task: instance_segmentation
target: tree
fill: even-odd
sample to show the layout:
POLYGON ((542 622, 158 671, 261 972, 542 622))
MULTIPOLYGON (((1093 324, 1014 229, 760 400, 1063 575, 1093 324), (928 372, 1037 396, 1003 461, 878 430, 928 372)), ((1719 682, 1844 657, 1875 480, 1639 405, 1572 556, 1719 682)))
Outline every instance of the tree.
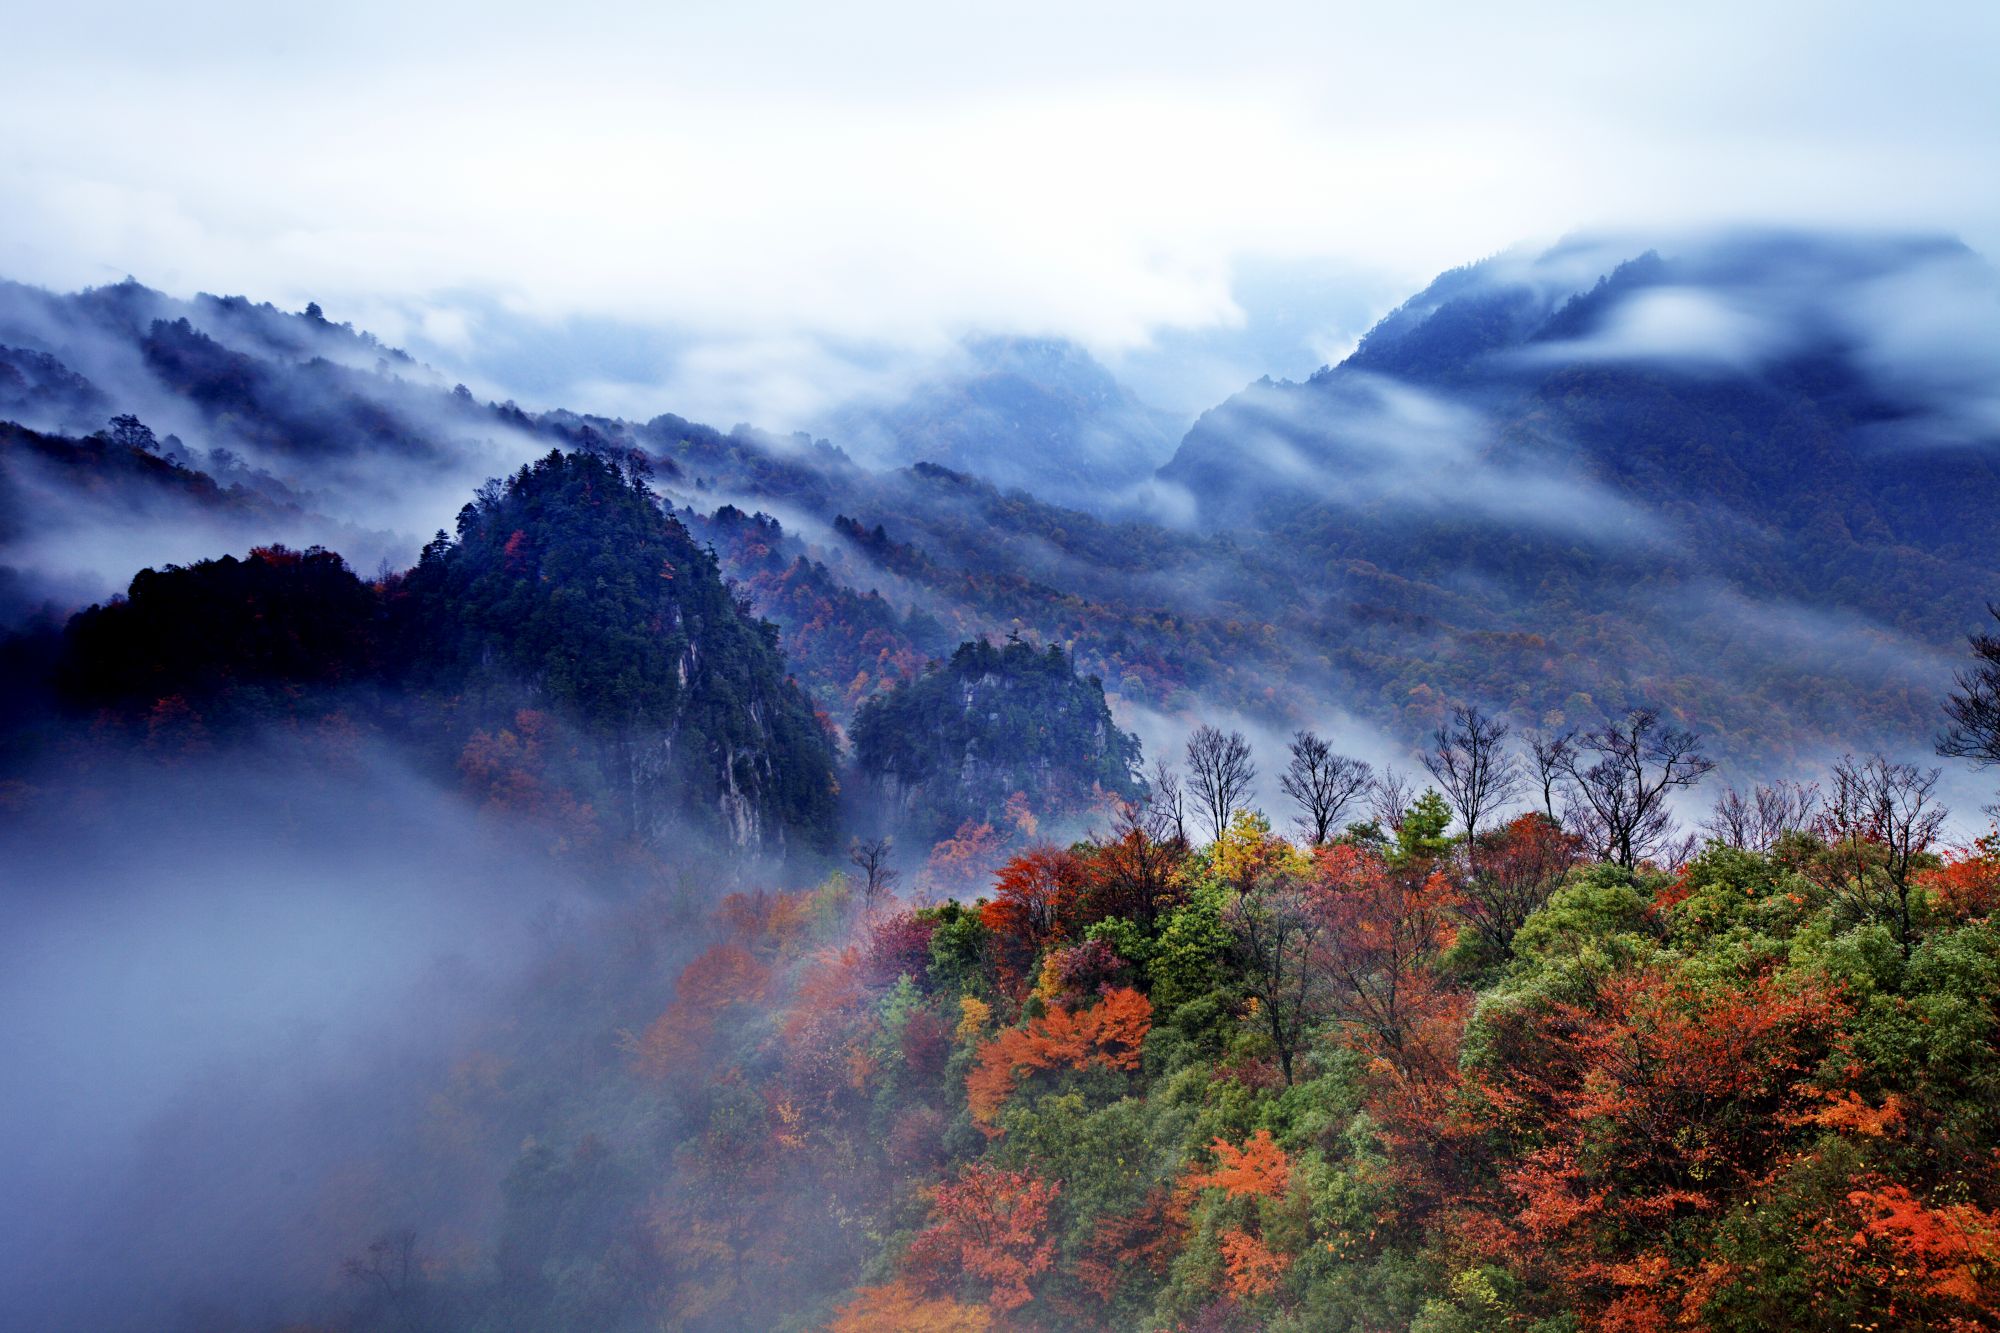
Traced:
POLYGON ((1079 857, 1069 850, 1044 845, 1016 855, 1002 865, 994 882, 994 898, 982 909, 982 920, 988 929, 1019 947, 1025 963, 1048 944, 1069 934, 1084 889, 1084 867, 1079 857))
POLYGON ((1443 793, 1464 825, 1468 848, 1474 846, 1481 817, 1513 798, 1518 790, 1520 778, 1518 762, 1503 746, 1510 729, 1505 722, 1489 718, 1477 706, 1461 705, 1454 708, 1451 721, 1435 730, 1433 750, 1421 757, 1426 768, 1443 789, 1443 793))
POLYGON ((1157 841, 1187 843, 1185 820, 1185 794, 1179 774, 1162 757, 1156 757, 1148 782, 1148 792, 1143 802, 1142 814, 1148 836, 1157 841))
POLYGON ((1186 848, 1185 841, 1173 836, 1138 805, 1129 803, 1121 805, 1109 837, 1093 846, 1085 860, 1086 896, 1091 920, 1114 916, 1146 924, 1184 898, 1180 867, 1186 848))
MULTIPOLYGON (((1977 663, 1974 667, 1955 673, 1955 688, 1943 706, 1950 724, 1938 738, 1937 749, 1944 756, 1971 760, 1978 768, 2000 765, 2000 636, 1976 633, 1967 637, 1977 663)), ((1996 620, 2000 620, 2000 602, 1987 607, 1996 620)), ((2000 802, 1990 809, 2000 814, 2000 802)))
POLYGON ((1531 914, 1543 905, 1571 868, 1583 860, 1581 841, 1539 810, 1524 814, 1484 837, 1475 873, 1468 877, 1458 907, 1459 916, 1482 938, 1492 958, 1504 958, 1516 932, 1531 914))
POLYGON ((935 844, 928 855, 918 880, 919 894, 923 898, 940 893, 951 894, 980 883, 993 872, 1003 850, 1004 839, 989 823, 968 820, 961 824, 954 835, 935 844))
POLYGON ((1249 1300, 1268 1295, 1273 1292, 1290 1262, 1288 1257, 1274 1253, 1261 1239, 1232 1227, 1223 1231, 1219 1240, 1219 1248, 1225 1262, 1228 1295, 1237 1300, 1249 1300))
POLYGON ((1473 1245, 1497 1245, 1492 1257, 1519 1261, 1526 1280, 1549 1294, 1543 1309, 1584 1315, 1583 1328, 1648 1329, 1706 1325, 1631 1309, 1631 1301, 1677 1307, 1695 1275, 1674 1270, 1682 1227, 1727 1214, 1748 1191, 1766 1185, 1798 1126, 1814 1111, 1816 1091, 1806 1076, 1839 1047, 1843 1009, 1836 988, 1809 980, 1763 976, 1737 987, 1701 986, 1667 966, 1615 972, 1570 999, 1542 991, 1483 1009, 1475 1075, 1501 1075, 1505 1085, 1484 1081, 1469 1116, 1508 1148, 1501 1160, 1501 1196, 1472 1195, 1459 1225, 1473 1245), (1593 1319, 1608 1301, 1628 1308, 1593 1319))
POLYGON ((1387 854, 1392 863, 1403 865, 1421 864, 1427 869, 1448 855, 1452 840, 1446 835, 1453 819, 1452 810, 1443 797, 1433 789, 1427 788, 1405 810, 1387 854))
POLYGON ((1369 848, 1338 844, 1320 853, 1313 884, 1314 907, 1324 927, 1315 940, 1311 963, 1322 974, 1328 1014, 1361 1039, 1360 1044, 1408 1072, 1431 1073, 1419 1031, 1445 1001, 1431 966, 1455 936, 1449 915, 1459 904, 1454 886, 1424 857, 1393 865, 1369 848))
POLYGON ((1563 788, 1565 770, 1575 751, 1575 734, 1572 730, 1553 734, 1531 733, 1528 738, 1538 788, 1542 797, 1544 812, 1550 820, 1559 823, 1561 817, 1556 804, 1557 793, 1563 788))
POLYGON ((1932 905, 1945 915, 1963 920, 1990 917, 2000 908, 2000 830, 1976 840, 1971 846, 1943 852, 1938 866, 1923 873, 1920 882, 1930 898, 1932 905))
POLYGON ((1372 768, 1364 762, 1334 753, 1328 743, 1310 731, 1302 730, 1294 734, 1290 747, 1290 762, 1280 778, 1280 789, 1301 808, 1296 823, 1301 835, 1312 847, 1328 843, 1338 825, 1339 817, 1353 799, 1367 788, 1373 777, 1372 768))
POLYGON ((366 1287, 370 1301, 394 1313, 399 1328, 413 1330, 422 1328, 426 1278, 424 1259, 417 1251, 417 1231, 406 1228, 382 1234, 370 1243, 364 1255, 346 1259, 342 1266, 343 1276, 366 1287))
POLYGON ((1007 1028, 979 1048, 974 1065, 966 1079, 968 1109, 976 1125, 993 1138, 1001 1132, 993 1123, 1023 1075, 1037 1070, 1092 1067, 1129 1071, 1138 1069, 1141 1049, 1151 1024, 1152 1006, 1143 994, 1127 987, 1109 991, 1091 1008, 1072 1011, 1053 1005, 1023 1028, 1007 1028))
POLYGON ((1675 849, 1677 826, 1668 803, 1670 792, 1696 785, 1715 765, 1700 751, 1700 740, 1692 731, 1663 724, 1655 709, 1641 708, 1584 736, 1576 750, 1562 762, 1570 799, 1570 814, 1599 856, 1627 868, 1675 849))
POLYGON ((1785 834, 1810 830, 1820 803, 1819 786, 1782 780, 1769 784, 1760 784, 1747 796, 1733 786, 1725 789, 1701 829, 1724 846, 1760 853, 1768 852, 1785 834))
POLYGON ((112 443, 118 446, 146 453, 156 453, 159 447, 153 431, 134 415, 122 414, 110 419, 108 435, 112 443))
POLYGON ((639 1071, 648 1078, 663 1080, 674 1078, 699 1065, 725 1013, 734 1005, 759 1005, 767 999, 773 984, 772 971, 739 943, 724 941, 714 944, 687 965, 676 980, 673 1003, 631 1044, 639 1071))
POLYGON ((1203 724, 1196 729, 1187 742, 1186 754, 1189 771, 1188 788, 1208 823, 1212 837, 1220 837, 1236 808, 1247 796, 1256 775, 1249 744, 1240 732, 1224 733, 1211 725, 1203 724))
POLYGON ((1914 1327, 1979 1328, 1970 1315, 1990 1317, 2000 1301, 2000 1215, 1963 1201, 1929 1205, 1902 1184, 1864 1179, 1846 1200, 1859 1216, 1860 1226, 1850 1243, 1873 1259, 1868 1276, 1889 1289, 1887 1308, 1935 1315, 1912 1319, 1914 1327))
POLYGON ((858 1289, 853 1299, 836 1310, 834 1319, 827 1327, 827 1333, 877 1333, 888 1328, 904 1333, 986 1333, 993 1326, 990 1312, 983 1306, 962 1304, 948 1298, 932 1296, 904 1279, 888 1284, 858 1289))
POLYGON ((1890 926, 1906 959, 1912 952, 1915 928, 1912 899, 1913 875, 1937 841, 1949 812, 1934 795, 1939 769, 1924 770, 1877 755, 1858 761, 1849 754, 1836 763, 1820 830, 1829 850, 1814 868, 1814 880, 1863 919, 1884 919, 1890 926))
POLYGON ((1224 915, 1234 940, 1234 951, 1247 994, 1255 1000, 1287 1086, 1295 1081, 1295 1060, 1309 1034, 1325 1016, 1326 986, 1313 960, 1326 924, 1306 885, 1293 875, 1281 871, 1230 903, 1224 915))
POLYGON ((872 913, 884 897, 891 893, 901 874, 889 865, 889 857, 893 849, 893 839, 885 836, 868 839, 855 838, 850 844, 849 859, 864 875, 863 894, 865 910, 872 913))
POLYGON ((938 1186, 932 1194, 930 1225, 913 1239, 904 1257, 907 1266, 932 1286, 951 1286, 963 1275, 991 1285, 990 1306, 1003 1313, 1020 1308, 1034 1299, 1027 1283, 1052 1267, 1055 1242, 1048 1229, 1051 1207, 1062 1192, 1061 1182, 1045 1181, 1026 1171, 1009 1171, 976 1163, 965 1166, 956 1182, 938 1186))
POLYGON ((1393 836, 1400 833, 1414 795, 1413 786, 1407 777, 1392 766, 1385 766, 1380 775, 1369 788, 1368 800, 1371 816, 1382 829, 1393 836))
POLYGON ((1185 1183, 1192 1189, 1221 1189, 1231 1197, 1258 1197, 1283 1198, 1291 1175, 1289 1159, 1283 1148, 1276 1143, 1268 1129, 1258 1129, 1239 1149, 1217 1136, 1209 1145, 1217 1163, 1212 1170, 1190 1172, 1185 1183))

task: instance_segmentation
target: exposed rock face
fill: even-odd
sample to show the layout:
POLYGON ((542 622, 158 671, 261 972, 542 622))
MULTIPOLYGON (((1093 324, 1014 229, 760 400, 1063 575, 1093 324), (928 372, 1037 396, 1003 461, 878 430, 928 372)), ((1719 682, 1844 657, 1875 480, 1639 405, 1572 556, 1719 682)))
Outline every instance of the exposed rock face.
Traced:
POLYGON ((1019 794, 1038 817, 1059 819, 1083 813, 1106 796, 1131 797, 1138 794, 1139 743, 1114 725, 1099 680, 1079 677, 1059 647, 1041 651, 1019 642, 1000 647, 976 641, 962 645, 948 662, 936 664, 924 676, 869 703, 857 713, 853 731, 858 766, 897 817, 926 835, 950 831, 965 819, 991 821, 1002 819, 1009 798, 1019 794))
POLYGON ((628 831, 662 844, 693 827, 748 849, 830 845, 835 822, 833 759, 829 738, 784 670, 772 626, 752 618, 722 582, 713 557, 655 502, 643 479, 592 453, 553 453, 500 486, 489 486, 460 514, 456 541, 440 536, 405 582, 406 615, 432 683, 462 692, 477 712, 510 707, 523 695, 575 727, 628 831))
POLYGON ((553 453, 504 483, 491 483, 459 515, 457 540, 440 533, 410 572, 364 584, 334 552, 276 547, 137 575, 127 598, 78 614, 67 629, 55 678, 69 706, 141 729, 164 705, 219 742, 344 711, 428 756, 442 772, 487 771, 528 810, 540 802, 528 789, 574 803, 607 830, 660 847, 697 837, 760 852, 831 848, 837 794, 830 737, 784 670, 773 627, 749 616, 720 578, 714 560, 655 502, 641 475, 599 455, 553 453))

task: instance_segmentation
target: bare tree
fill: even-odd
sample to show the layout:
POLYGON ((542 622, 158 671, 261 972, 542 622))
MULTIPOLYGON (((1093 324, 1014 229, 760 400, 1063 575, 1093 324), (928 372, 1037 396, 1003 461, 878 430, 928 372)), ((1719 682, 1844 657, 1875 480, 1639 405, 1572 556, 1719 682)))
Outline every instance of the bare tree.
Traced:
MULTIPOLYGON (((1944 756, 1970 760, 1980 769, 2000 765, 2000 636, 1974 633, 1968 639, 1976 660, 1976 666, 1956 673, 1956 687, 1943 705, 1950 724, 1937 740, 1937 751, 1944 756)), ((2000 604, 1988 604, 1989 613, 2000 621, 2000 604)), ((2000 815, 2000 801, 1986 809, 2000 815)))
POLYGON ((1328 998, 1326 979, 1314 962, 1326 925, 1305 885, 1286 875, 1265 881, 1230 903, 1225 913, 1248 994, 1256 999, 1287 1085, 1293 1083, 1295 1058, 1311 1032, 1325 1017, 1328 998))
POLYGON ((1715 765, 1700 752, 1700 740, 1692 731, 1662 724, 1657 711, 1645 707, 1584 736, 1563 767, 1570 799, 1566 825, 1587 839, 1600 857, 1628 868, 1682 846, 1668 801, 1671 791, 1696 785, 1715 765))
POLYGON ((1329 744, 1309 730, 1295 733, 1290 746, 1290 762, 1280 778, 1280 789, 1301 808, 1295 823, 1302 837, 1315 847, 1328 843, 1343 811, 1370 783, 1373 771, 1367 763, 1333 752, 1329 744))
POLYGON ((366 1287, 372 1301, 386 1307, 394 1316, 398 1327, 415 1332, 421 1325, 424 1284, 423 1262, 417 1250, 417 1232, 411 1228, 382 1233, 369 1244, 364 1256, 348 1258, 342 1265, 343 1276, 366 1287))
POLYGON ((891 893, 901 874, 890 865, 889 860, 893 847, 893 839, 887 836, 868 839, 855 838, 850 845, 849 859, 864 875, 863 898, 865 910, 872 913, 884 897, 891 893))
POLYGON ((1391 765, 1385 765, 1381 773, 1370 786, 1368 794, 1369 809, 1374 821, 1393 835, 1400 835, 1414 795, 1413 785, 1405 775, 1391 765))
POLYGON ((1553 734, 1531 733, 1528 738, 1538 788, 1542 797, 1544 812, 1551 821, 1560 822, 1561 817, 1557 807, 1557 796, 1564 786, 1564 775, 1569 762, 1574 758, 1576 743, 1575 732, 1571 730, 1553 734))
POLYGON ((1249 744, 1240 732, 1233 731, 1226 734, 1211 725, 1202 724, 1187 741, 1188 790, 1209 824, 1214 839, 1219 839, 1235 811, 1247 796, 1256 775, 1249 744))
POLYGON ((1820 804, 1819 786, 1782 780, 1771 784, 1760 784, 1748 795, 1733 786, 1725 789, 1701 829, 1723 846, 1759 853, 1767 852, 1786 834, 1810 829, 1820 804))
POLYGON ((1185 794, 1180 776, 1162 757, 1156 757, 1148 782, 1148 793, 1145 804, 1146 833, 1156 841, 1187 843, 1185 794))
POLYGON ((1936 844, 1949 813, 1934 793, 1941 770, 1922 770, 1877 754, 1858 762, 1851 754, 1836 763, 1820 829, 1829 849, 1814 878, 1860 917, 1887 920, 1906 958, 1913 948, 1912 876, 1920 859, 1936 844))
POLYGON ((1421 759, 1464 825, 1469 850, 1475 843, 1481 818, 1511 800, 1518 791, 1520 778, 1518 762, 1503 746, 1510 729, 1505 722, 1487 717, 1477 706, 1461 705, 1454 708, 1451 721, 1435 730, 1433 749, 1421 759))

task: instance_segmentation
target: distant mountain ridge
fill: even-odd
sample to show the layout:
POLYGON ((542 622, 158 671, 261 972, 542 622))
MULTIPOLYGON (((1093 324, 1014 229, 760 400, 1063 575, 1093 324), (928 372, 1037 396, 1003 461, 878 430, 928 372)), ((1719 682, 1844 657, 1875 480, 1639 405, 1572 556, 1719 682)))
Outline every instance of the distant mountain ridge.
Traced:
POLYGON ((1509 256, 1448 273, 1379 323, 1348 359, 1300 384, 1258 384, 1203 416, 1160 476, 1185 490, 1204 526, 1254 532, 1318 561, 1358 560, 1446 586, 1482 586, 1487 602, 1536 632, 1607 614, 1646 634, 1729 640, 1728 619, 1791 616, 1794 653, 1813 632, 1797 618, 1818 616, 1859 637, 1903 635, 1942 647, 1964 631, 1969 609, 2000 593, 2000 561, 1990 539, 2000 507, 2000 416, 1964 393, 1946 354, 1913 339, 1944 286, 1972 296, 1946 309, 2000 330, 1994 274, 1957 241, 1927 237, 1832 237, 1747 232, 1608 260, 1615 252, 1577 242, 1534 257, 1509 256))
POLYGON ((874 462, 895 466, 925 462, 982 477, 1005 489, 1018 488, 1088 508, 1098 508, 1145 480, 1170 455, 1181 431, 1173 415, 1144 405, 1083 348, 1061 339, 983 337, 966 339, 956 363, 889 402, 851 404, 833 413, 826 432, 874 462))
MULTIPOLYGON (((1318 720, 1330 706, 1398 737, 1422 733, 1451 699, 1479 699, 1526 725, 1579 723, 1645 701, 1713 733, 1719 752, 1752 765, 1820 742, 1925 744, 1960 637, 2000 595, 2000 568, 1985 537, 1995 513, 1992 272, 1960 245, 1941 239, 1738 233, 1717 238, 1580 240, 1453 270, 1384 318, 1346 361, 1303 382, 1259 382, 1203 415, 1149 488, 1166 506, 1093 511, 1101 479, 1064 479, 1077 458, 1017 422, 999 435, 1048 475, 1020 489, 936 459, 877 468, 849 441, 710 428, 665 412, 646 421, 478 401, 427 369, 327 320, 212 298, 182 303, 136 288, 66 296, 0 291, 0 346, 15 348, 14 411, 29 426, 70 411, 82 379, 94 411, 135 410, 214 488, 80 444, 83 420, 0 441, 0 467, 23 500, 0 550, 10 606, 79 586, 64 563, 98 559, 106 592, 137 567, 267 540, 335 546, 361 566, 400 568, 478 481, 557 448, 648 460, 660 493, 778 634, 802 687, 835 724, 957 642, 1000 633, 1069 646, 1078 672, 1100 677, 1114 714, 1230 709, 1280 728, 1318 720), (183 521, 237 486, 256 501, 217 508, 214 524, 183 521)), ((1049 420, 1060 426, 1127 406, 1103 374, 1056 345, 988 348, 994 382, 1070 383, 1049 420)), ((979 395, 960 385, 907 418, 945 442, 979 395)))

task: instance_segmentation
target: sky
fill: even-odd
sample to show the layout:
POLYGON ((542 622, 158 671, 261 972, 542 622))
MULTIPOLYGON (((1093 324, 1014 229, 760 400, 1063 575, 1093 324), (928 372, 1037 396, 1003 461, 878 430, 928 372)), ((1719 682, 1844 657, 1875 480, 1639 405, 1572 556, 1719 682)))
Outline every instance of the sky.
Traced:
POLYGON ((1985 3, 1369 4, 993 3, 547 3, 278 5, 200 0, 170 6, 78 0, 62 6, 14 6, 7 20, 8 95, 0 107, 0 275, 65 289, 134 276, 178 295, 208 289, 326 310, 537 401, 785 426, 976 331, 1076 338, 1172 409, 1194 412, 1253 373, 1300 374, 1341 353, 1371 320, 1438 271, 1509 247, 1584 230, 1749 221, 1942 230, 2000 252, 2000 7, 1985 3))

